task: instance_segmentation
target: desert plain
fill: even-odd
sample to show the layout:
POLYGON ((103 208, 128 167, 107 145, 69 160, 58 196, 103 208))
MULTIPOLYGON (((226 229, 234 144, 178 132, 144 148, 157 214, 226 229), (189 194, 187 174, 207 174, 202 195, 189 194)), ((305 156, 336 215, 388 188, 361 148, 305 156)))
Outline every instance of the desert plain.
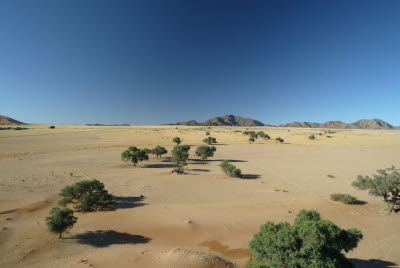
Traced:
POLYGON ((247 243, 266 221, 287 221, 291 223, 300 209, 317 209, 324 219, 331 220, 344 229, 357 227, 365 234, 358 247, 347 255, 357 267, 400 267, 400 213, 388 214, 382 201, 350 186, 358 175, 371 175, 378 169, 400 164, 400 130, 334 130, 335 133, 319 135, 324 130, 316 129, 259 127, 119 126, 56 126, 55 130, 46 125, 28 125, 28 130, 0 130, 0 267, 222 267, 226 266, 244 267, 252 257, 247 243), (46 230, 45 219, 51 208, 57 205, 59 189, 84 179, 96 179, 104 183, 107 190, 115 197, 110 209, 86 213, 74 212, 79 221, 62 239, 46 230), (153 156, 135 166, 120 160, 121 152, 131 146, 154 148, 157 144, 166 147, 169 153, 158 159, 153 156), (174 145, 172 138, 179 135, 184 144, 192 145, 186 175, 171 173, 173 166, 170 160, 170 152, 174 145), (194 155, 195 148, 201 144, 207 130, 218 140, 216 155, 204 163, 194 155), (243 179, 227 177, 218 166, 222 160, 229 160, 243 171, 243 179), (357 197, 361 202, 355 205, 346 205, 329 199, 331 193, 347 193, 357 197), (239 132, 247 130, 263 131, 272 137, 269 141, 258 140, 252 144, 247 143, 248 137, 239 132), (275 137, 283 137, 285 142, 281 144, 274 142, 275 137), (307 139, 310 134, 316 134, 316 140, 307 139))

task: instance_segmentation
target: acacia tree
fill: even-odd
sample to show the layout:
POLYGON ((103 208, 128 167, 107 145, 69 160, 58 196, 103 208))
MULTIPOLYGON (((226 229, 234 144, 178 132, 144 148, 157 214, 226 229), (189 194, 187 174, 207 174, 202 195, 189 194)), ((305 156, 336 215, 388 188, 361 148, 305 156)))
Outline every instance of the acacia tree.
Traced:
POLYGON ((395 168, 395 165, 390 168, 386 169, 381 169, 377 170, 377 174, 372 175, 372 179, 368 176, 363 176, 359 175, 356 180, 352 182, 352 186, 358 189, 363 190, 368 190, 370 195, 375 196, 382 197, 388 208, 389 212, 393 212, 395 210, 395 206, 398 200, 400 200, 400 170, 395 168))
POLYGON ((168 152, 164 147, 157 145, 159 146, 157 146, 151 150, 151 153, 156 155, 157 158, 162 156, 162 155, 167 153, 168 152))
POLYGON ((237 168, 232 164, 230 163, 226 160, 224 160, 220 165, 221 168, 225 174, 231 177, 239 177, 240 179, 241 175, 242 177, 241 170, 237 168))
POLYGON ((127 150, 121 153, 121 159, 124 161, 131 161, 136 167, 136 164, 140 161, 148 160, 149 159, 148 154, 148 150, 150 150, 146 148, 144 149, 140 149, 134 146, 132 146, 127 150))
POLYGON ((175 137, 174 139, 173 137, 173 142, 174 142, 178 145, 180 145, 182 141, 179 137, 175 137))
POLYGON ((196 151, 195 154, 201 158, 204 161, 209 157, 215 156, 214 155, 215 150, 216 152, 216 147, 214 146, 208 146, 202 145, 204 146, 199 146, 196 151))
POLYGON ((187 160, 189 156, 190 145, 181 145, 183 146, 178 145, 174 147, 171 153, 172 155, 172 162, 175 163, 176 166, 174 171, 178 173, 179 174, 184 174, 183 167, 187 165, 187 160))
POLYGON ((208 137, 204 139, 203 138, 203 142, 209 145, 216 143, 217 143, 217 142, 216 138, 212 137, 208 137))
POLYGON ((250 137, 248 140, 250 144, 253 142, 255 142, 255 138, 254 137, 250 137))
POLYGON ((89 211, 97 209, 99 207, 105 207, 111 203, 112 199, 112 195, 108 193, 105 189, 104 184, 96 180, 83 180, 72 185, 64 187, 59 194, 62 198, 57 204, 64 207, 70 204, 74 204, 75 209, 82 211, 89 211))
POLYGON ((276 140, 276 144, 277 142, 281 143, 285 142, 283 141, 285 140, 279 137, 274 139, 276 140))
POLYGON ((59 207, 54 207, 56 208, 52 208, 49 214, 49 217, 46 217, 45 221, 48 228, 50 232, 56 233, 59 234, 59 239, 62 239, 62 233, 63 233, 67 230, 73 227, 77 220, 77 219, 78 218, 73 216, 73 212, 72 210, 68 208, 64 208, 60 209, 59 207))
POLYGON ((347 253, 357 247, 358 243, 363 237, 362 232, 354 228, 347 230, 343 230, 332 222, 327 220, 322 220, 319 213, 314 210, 301 210, 297 216, 293 225, 283 222, 276 224, 270 221, 261 226, 259 233, 255 234, 249 245, 253 253, 252 263, 247 266, 249 268, 276 267, 355 267, 344 255, 343 251, 347 253))

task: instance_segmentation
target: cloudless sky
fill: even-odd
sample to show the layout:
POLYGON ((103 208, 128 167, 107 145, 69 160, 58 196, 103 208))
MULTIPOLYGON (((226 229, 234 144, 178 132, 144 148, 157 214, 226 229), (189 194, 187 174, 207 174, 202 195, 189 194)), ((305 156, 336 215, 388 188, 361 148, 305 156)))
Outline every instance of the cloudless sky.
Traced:
POLYGON ((162 0, 107 0, 59 0, 0 0, 0 114, 25 122, 56 124, 79 124, 92 123, 115 124, 158 124, 191 120, 203 121, 213 117, 231 114, 253 118, 269 124, 278 124, 296 121, 324 122, 330 120, 353 122, 362 118, 379 118, 395 125, 400 125, 400 1, 394 0, 359 1, 281 0, 259 1, 209 0, 188 1, 162 0))

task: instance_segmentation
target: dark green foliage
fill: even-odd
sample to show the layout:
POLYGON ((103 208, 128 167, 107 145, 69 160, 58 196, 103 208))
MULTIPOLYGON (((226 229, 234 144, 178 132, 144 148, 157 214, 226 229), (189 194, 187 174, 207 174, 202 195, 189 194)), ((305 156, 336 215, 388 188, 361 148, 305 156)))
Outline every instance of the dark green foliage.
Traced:
POLYGON ((245 135, 249 135, 256 134, 256 132, 254 131, 244 131, 243 134, 245 135))
POLYGON ((253 137, 249 137, 249 139, 248 140, 250 144, 253 142, 255 142, 255 138, 253 137))
POLYGON ((50 129, 55 129, 55 126, 51 125, 53 126, 49 126, 50 129))
POLYGON ((221 168, 225 174, 231 177, 242 177, 241 170, 237 168, 232 164, 230 163, 226 160, 225 160, 220 164, 221 168))
POLYGON ((352 196, 348 194, 337 193, 335 194, 331 194, 330 199, 333 201, 338 201, 347 204, 353 204, 357 203, 357 198, 352 196))
POLYGON ((210 157, 214 156, 214 152, 216 151, 216 147, 212 146, 206 146, 202 145, 204 146, 199 146, 196 151, 195 154, 200 157, 203 161, 210 157))
POLYGON ((0 130, 10 130, 13 128, 11 127, 0 127, 0 130))
POLYGON ((174 139, 173 137, 173 142, 177 144, 178 146, 182 141, 179 137, 175 137, 174 139))
POLYGON ((63 198, 57 203, 61 206, 65 206, 69 204, 74 204, 75 209, 82 211, 89 211, 97 209, 99 207, 104 207, 110 204, 112 200, 112 195, 108 193, 108 191, 104 189, 104 184, 96 180, 84 180, 74 184, 70 186, 64 187, 61 191, 59 195, 63 198))
POLYGON ((327 220, 322 220, 319 213, 314 210, 307 211, 303 210, 299 212, 293 225, 283 222, 276 224, 272 222, 268 222, 261 226, 260 230, 249 243, 250 248, 253 252, 252 264, 250 264, 246 267, 261 267, 270 268, 289 267, 293 268, 308 267, 320 268, 324 267, 355 267, 344 255, 343 251, 347 253, 357 247, 358 243, 363 237, 361 231, 354 229, 344 230, 340 228, 332 222, 327 220))
POLYGON ((210 137, 206 137, 208 138, 203 139, 203 142, 209 145, 216 143, 217 143, 217 142, 216 138, 210 137))
POLYGON ((210 136, 210 132, 209 132, 204 133, 208 136, 209 134, 210 136))
POLYGON ((0 130, 13 130, 11 129, 16 130, 26 130, 30 128, 17 127, 13 128, 14 127, 0 127, 0 130))
POLYGON ((314 135, 310 135, 308 138, 311 140, 315 140, 315 136, 314 135))
POLYGON ((124 161, 131 161, 136 167, 136 164, 140 161, 148 160, 149 159, 148 152, 143 149, 138 149, 137 147, 133 146, 132 146, 127 150, 121 153, 121 159, 124 161))
POLYGON ((59 234, 59 238, 61 239, 62 237, 62 233, 69 229, 73 227, 77 220, 77 219, 78 218, 73 216, 73 212, 71 209, 67 208, 62 208, 54 207, 56 208, 52 208, 49 214, 49 217, 46 217, 45 221, 48 228, 50 232, 56 233, 59 234))
POLYGON ((148 154, 152 153, 151 152, 151 150, 147 148, 143 148, 142 150, 148 154))
POLYGON ((400 170, 393 167, 386 169, 381 169, 377 170, 377 174, 372 175, 372 179, 368 176, 364 177, 360 175, 358 176, 356 181, 353 181, 352 186, 358 189, 363 190, 368 190, 370 195, 382 197, 384 201, 387 205, 389 212, 395 211, 395 206, 397 202, 400 198, 400 170))
POLYGON ((332 136, 327 135, 326 137, 328 138, 332 138, 332 136))
POLYGON ((183 146, 178 145, 174 147, 172 151, 172 162, 175 163, 176 167, 175 168, 175 172, 182 174, 184 173, 183 168, 183 167, 187 165, 187 160, 189 156, 190 145, 181 145, 183 146))
POLYGON ((254 139, 258 139, 258 134, 256 133, 252 133, 251 132, 250 137, 254 139))
POLYGON ((151 153, 156 155, 157 158, 162 156, 162 155, 167 153, 168 152, 164 147, 157 145, 159 146, 156 146, 153 150, 152 148, 151 153))
POLYGON ((262 131, 259 131, 257 134, 258 136, 265 140, 269 140, 270 138, 270 136, 262 131))
POLYGON ((285 140, 279 137, 277 138, 275 138, 277 144, 279 141, 279 143, 283 143, 284 141, 285 140))

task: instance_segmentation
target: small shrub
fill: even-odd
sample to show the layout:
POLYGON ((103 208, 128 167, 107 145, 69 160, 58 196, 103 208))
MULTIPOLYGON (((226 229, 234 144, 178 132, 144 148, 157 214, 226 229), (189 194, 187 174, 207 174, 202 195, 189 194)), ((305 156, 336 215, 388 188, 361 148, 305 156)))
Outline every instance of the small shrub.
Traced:
POLYGON ((209 132, 204 133, 208 136, 209 134, 210 136, 210 132, 209 132))
POLYGON ((73 212, 71 209, 67 208, 60 208, 56 207, 51 209, 49 217, 46 217, 45 221, 48 228, 50 232, 56 233, 59 234, 59 239, 62 239, 62 233, 73 227, 77 220, 77 219, 78 218, 73 216, 73 212))
POLYGON ((148 160, 149 159, 148 154, 149 149, 145 148, 146 149, 138 149, 138 148, 134 146, 130 146, 129 149, 121 153, 121 160, 124 161, 131 161, 136 167, 136 164, 140 161, 148 160))
POLYGON ((200 157, 203 161, 210 157, 214 156, 214 152, 216 151, 216 147, 212 146, 206 146, 202 145, 204 146, 199 146, 196 151, 195 154, 200 157))
POLYGON ((172 155, 172 162, 175 163, 176 166, 174 171, 178 173, 179 174, 184 174, 183 167, 187 165, 187 160, 189 156, 190 145, 184 145, 182 146, 178 145, 174 147, 171 153, 172 155))
POLYGON ((208 137, 204 139, 203 138, 203 142, 209 145, 216 143, 217 143, 217 142, 216 138, 212 137, 208 137))
POLYGON ((250 144, 254 142, 255 142, 255 138, 254 137, 250 137, 248 140, 250 144))
POLYGON ((231 177, 239 177, 240 179, 241 175, 242 177, 241 170, 237 168, 232 164, 230 163, 226 160, 225 160, 220 164, 221 168, 225 174, 231 177))
POLYGON ((310 135, 308 138, 311 140, 315 140, 315 136, 314 135, 310 135))
POLYGON ((64 207, 70 204, 74 204, 75 209, 82 211, 91 211, 96 209, 99 207, 105 207, 111 203, 112 199, 112 195, 108 193, 108 191, 104 189, 104 184, 96 180, 83 180, 72 185, 64 187, 59 194, 62 198, 57 204, 64 207))
POLYGON ((284 141, 285 140, 279 137, 277 138, 275 138, 277 144, 279 141, 279 143, 283 143, 284 141))
POLYGON ((333 201, 337 201, 341 202, 345 204, 355 204, 357 202, 357 198, 352 196, 348 194, 345 194, 337 193, 335 194, 331 194, 330 199, 333 201))
POLYGON ((331 178, 335 178, 336 177, 330 174, 328 174, 327 177, 331 178))
POLYGON ((159 146, 156 146, 153 150, 152 148, 151 153, 156 155, 157 158, 162 156, 162 155, 167 153, 168 152, 164 147, 157 145, 159 146))
POLYGON ((26 130, 30 128, 16 127, 15 126, 14 130, 26 130))
POLYGON ((49 126, 50 129, 55 129, 55 126, 51 125, 53 126, 49 126))
POLYGON ((334 137, 332 136, 326 135, 328 136, 325 137, 330 138, 334 137))
POLYGON ((176 138, 173 138, 173 142, 177 144, 177 145, 181 145, 179 144, 183 141, 178 137, 174 137, 176 138))

